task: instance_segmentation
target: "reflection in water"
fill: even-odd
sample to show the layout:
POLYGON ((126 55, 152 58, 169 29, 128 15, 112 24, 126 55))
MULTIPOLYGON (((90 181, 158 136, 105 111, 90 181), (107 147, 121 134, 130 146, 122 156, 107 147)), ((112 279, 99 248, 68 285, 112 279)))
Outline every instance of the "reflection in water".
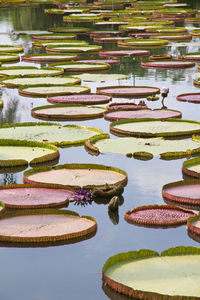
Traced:
POLYGON ((19 100, 14 96, 10 96, 9 102, 7 103, 6 108, 1 111, 0 116, 0 125, 6 124, 19 123, 20 121, 20 116, 17 115, 18 106, 19 104, 19 100))

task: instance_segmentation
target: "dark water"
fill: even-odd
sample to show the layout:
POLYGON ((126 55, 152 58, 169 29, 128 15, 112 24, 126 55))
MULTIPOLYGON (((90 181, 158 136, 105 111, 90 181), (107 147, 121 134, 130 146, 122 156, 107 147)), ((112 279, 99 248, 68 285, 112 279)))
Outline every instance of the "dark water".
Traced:
MULTIPOLYGON (((188 237, 186 226, 169 229, 151 229, 130 225, 124 219, 124 213, 138 206, 154 204, 163 204, 161 192, 163 184, 182 179, 181 167, 184 160, 164 161, 158 158, 154 158, 150 161, 143 161, 127 158, 122 155, 115 155, 107 154, 96 157, 89 155, 82 146, 64 149, 60 149, 61 154, 59 163, 96 163, 115 166, 125 170, 128 174, 128 184, 123 194, 124 202, 116 215, 109 216, 107 205, 94 203, 86 207, 77 207, 70 203, 69 209, 77 211, 81 215, 93 216, 97 220, 98 228, 96 235, 92 238, 82 242, 68 245, 42 248, 12 248, 0 247, 0 279, 1 285, 0 300, 7 300, 19 299, 24 300, 65 300, 72 299, 97 300, 108 299, 102 288, 101 271, 103 265, 107 258, 119 252, 123 252, 145 248, 153 249, 159 252, 170 247, 185 245, 199 246, 199 244, 188 237), (119 219, 118 225, 114 224, 119 219)), ((192 92, 199 92, 198 88, 194 87, 192 77, 197 70, 197 63, 195 68, 174 70, 162 70, 144 69, 140 67, 141 58, 126 58, 121 60, 121 64, 113 67, 109 72, 116 73, 130 74, 130 79, 114 82, 83 84, 91 87, 94 93, 97 86, 115 85, 119 84, 123 85, 130 84, 161 87, 165 86, 169 87, 170 93, 164 104, 169 108, 182 111, 184 119, 192 119, 200 122, 199 105, 184 103, 176 101, 177 94, 192 92)), ((37 8, 13 8, 0 10, 0 44, 7 44, 22 45, 25 49, 25 53, 35 53, 43 51, 31 48, 31 39, 27 36, 18 37, 8 33, 14 30, 45 30, 53 26, 63 26, 62 16, 48 15, 43 13, 44 5, 37 8)), ((29 121, 38 122, 30 116, 30 110, 34 107, 47 104, 45 98, 28 98, 19 96, 17 90, 9 89, 4 89, 2 96, 5 104, 0 116, 0 123, 9 123, 29 121)), ((181 53, 196 51, 200 51, 200 47, 170 47, 151 51, 151 53, 170 53, 175 56, 181 53)), ((88 121, 76 122, 76 124, 96 127, 101 129, 109 134, 109 123, 101 119, 88 121)), ((0 174, 0 184, 15 183, 22 183, 22 172, 13 174, 0 174)), ((158 102, 147 104, 152 108, 160 108, 162 103, 158 102)), ((199 1, 190 1, 193 7, 200 6, 199 1)), ((107 49, 115 48, 114 43, 103 46, 107 49)), ((16 65, 34 65, 20 62, 16 65)), ((193 39, 194 42, 200 42, 200 39, 193 39)), ((62 124, 69 124, 72 122, 62 122, 62 124)), ((110 299, 117 299, 115 295, 110 299)))

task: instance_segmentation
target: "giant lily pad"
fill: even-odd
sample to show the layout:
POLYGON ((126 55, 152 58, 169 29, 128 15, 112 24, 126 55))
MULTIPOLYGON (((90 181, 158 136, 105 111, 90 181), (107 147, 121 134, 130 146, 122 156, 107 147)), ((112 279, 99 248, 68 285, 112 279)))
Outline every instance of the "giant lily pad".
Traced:
POLYGON ((47 99, 50 103, 57 104, 86 104, 84 105, 91 104, 103 104, 108 103, 111 99, 111 97, 102 95, 94 94, 87 94, 81 95, 82 94, 78 95, 60 96, 51 97, 47 97, 47 99))
POLYGON ((76 35, 74 34, 41 34, 37 35, 33 35, 32 38, 32 39, 37 41, 52 40, 69 40, 67 39, 71 40, 76 38, 76 35))
POLYGON ((149 109, 131 110, 125 110, 121 109, 123 110, 111 111, 109 111, 104 113, 104 118, 109 121, 114 121, 128 119, 133 119, 152 118, 162 120, 166 120, 170 118, 181 118, 182 115, 180 111, 171 110, 165 109, 159 109, 153 110, 149 109))
POLYGON ((75 60, 78 62, 91 63, 106 63, 111 65, 115 64, 119 64, 120 62, 121 61, 116 59, 102 58, 88 58, 82 59, 84 58, 80 58, 75 60))
POLYGON ((76 53, 93 52, 97 52, 103 49, 101 48, 103 47, 95 45, 91 45, 75 46, 59 45, 61 46, 47 46, 46 48, 46 52, 49 53, 76 53))
POLYGON ((78 27, 55 27, 47 29, 51 32, 58 33, 84 33, 90 30, 88 29, 90 28, 78 27))
POLYGON ((108 183, 110 186, 121 185, 119 184, 126 185, 127 181, 127 176, 126 172, 120 169, 113 167, 101 165, 93 164, 66 164, 53 167, 55 168, 47 167, 35 168, 24 173, 24 181, 28 183, 35 184, 33 183, 48 184, 49 186, 62 187, 70 187, 74 189, 81 188, 79 187, 86 188, 105 187, 108 183))
POLYGON ((168 42, 167 40, 151 39, 131 39, 124 42, 119 41, 118 43, 119 47, 131 47, 129 48, 136 47, 144 48, 150 47, 148 48, 160 46, 165 46, 169 43, 168 42))
POLYGON ((156 36, 154 35, 149 38, 154 39, 161 39, 171 41, 188 41, 192 40, 192 36, 190 35, 181 35, 169 34, 166 34, 162 35, 156 35, 156 36))
POLYGON ((61 206, 68 205, 70 197, 72 197, 73 193, 70 189, 59 189, 51 187, 52 188, 38 185, 22 184, 15 184, 13 185, 4 185, 0 187, 0 198, 4 203, 7 208, 17 209, 28 208, 43 208, 61 206))
POLYGON ((113 134, 122 135, 126 135, 144 137, 157 137, 161 136, 165 137, 182 136, 191 135, 200 132, 200 122, 189 120, 170 119, 162 121, 160 121, 153 119, 143 119, 145 120, 137 119, 130 119, 128 120, 117 121, 110 124, 110 129, 113 134))
POLYGON ((38 69, 39 68, 33 67, 24 67, 20 66, 18 67, 0 67, 0 76, 16 76, 20 77, 27 76, 33 77, 44 76, 55 76, 63 74, 64 70, 63 69, 46 67, 38 69))
POLYGON ((103 77, 102 74, 96 74, 82 73, 84 74, 79 74, 77 75, 82 81, 93 82, 99 81, 102 82, 118 80, 121 80, 129 78, 129 75, 119 74, 103 74, 103 77))
POLYGON ((44 210, 42 209, 40 210, 32 210, 13 212, 8 213, 4 214, 0 217, 0 241, 27 243, 28 242, 43 242, 65 240, 70 240, 74 238, 78 238, 82 236, 85 236, 92 232, 96 232, 97 226, 95 219, 88 217, 81 217, 76 213, 71 211, 63 210, 48 209, 44 210))
POLYGON ((5 62, 18 61, 20 58, 20 56, 16 54, 4 53, 0 53, 0 62, 5 62))
POLYGON ((178 58, 183 60, 183 59, 195 61, 200 61, 200 52, 196 52, 192 53, 188 53, 183 55, 179 55, 178 58))
POLYGON ((19 46, 5 45, 0 45, 0 52, 7 53, 14 53, 23 52, 24 50, 23 48, 19 46))
POLYGON ((183 165, 182 169, 183 175, 190 176, 188 177, 196 178, 200 179, 200 158, 195 158, 184 162, 183 165))
POLYGON ((200 249, 196 247, 176 247, 163 251, 160 257, 157 252, 150 250, 144 249, 137 251, 132 251, 125 253, 121 253, 109 258, 103 266, 103 281, 114 290, 135 299, 148 299, 152 298, 157 299, 170 299, 174 298, 189 299, 198 299, 200 292, 199 279, 200 281, 200 272, 199 268, 200 260, 200 249))
POLYGON ((95 71, 108 70, 110 67, 110 65, 105 63, 93 63, 75 62, 63 62, 65 63, 61 63, 51 64, 50 66, 64 69, 64 72, 71 72, 88 71, 95 71))
POLYGON ((30 54, 32 55, 27 55, 22 57, 23 62, 24 61, 36 63, 38 62, 39 63, 62 61, 70 61, 76 58, 78 56, 71 54, 30 54))
POLYGON ((145 50, 114 50, 112 51, 101 51, 99 52, 100 56, 106 56, 113 57, 111 56, 115 57, 116 55, 116 57, 120 56, 118 57, 129 56, 147 56, 151 53, 149 51, 145 50))
POLYGON ((43 141, 64 146, 80 145, 84 143, 85 140, 97 134, 101 134, 102 132, 101 130, 91 127, 78 126, 74 125, 69 125, 61 126, 60 124, 48 123, 20 123, 16 124, 7 124, 0 126, 0 138, 4 138, 6 137, 9 139, 31 141, 43 141))
POLYGON ((200 214, 199 212, 198 216, 190 217, 187 221, 188 235, 192 238, 198 242, 200 242, 200 214))
POLYGON ((200 143, 194 141, 182 140, 165 140, 161 138, 151 138, 149 139, 129 137, 110 139, 109 135, 105 134, 91 138, 85 142, 85 146, 86 150, 92 154, 97 154, 107 152, 121 154, 125 154, 128 156, 132 156, 140 158, 151 158, 155 155, 160 155, 164 159, 174 159, 194 155, 197 153, 200 153, 200 143))
MULTIPOLYGON (((4 139, 0 140, 0 167, 2 168, 22 166, 27 166, 29 162, 31 165, 40 164, 49 161, 57 159, 59 157, 59 153, 57 147, 44 143, 32 141, 22 141, 17 139, 17 137, 14 139, 4 139)), ((8 138, 6 135, 2 138, 8 138)))
POLYGON ((137 104, 136 104, 132 102, 124 102, 120 103, 121 102, 117 103, 113 103, 109 104, 106 108, 108 108, 106 109, 110 111, 121 110, 135 110, 140 109, 147 108, 147 105, 145 103, 137 104))
POLYGON ((23 96, 28 96, 43 97, 50 96, 63 95, 80 94, 84 94, 90 92, 90 88, 83 86, 73 86, 59 85, 61 86, 45 85, 44 86, 40 85, 42 86, 32 87, 28 87, 19 89, 19 94, 23 96))
POLYGON ((52 105, 37 107, 33 109, 32 109, 31 113, 32 117, 44 120, 81 120, 94 119, 102 117, 106 109, 101 107, 92 107, 75 104, 59 104, 57 105, 52 105))
POLYGON ((175 68, 188 68, 196 66, 194 62, 183 61, 173 60, 164 60, 162 61, 144 62, 141 63, 141 66, 147 68, 168 68, 166 69, 175 68))
POLYGON ((188 93, 186 94, 181 94, 176 97, 177 100, 180 101, 187 102, 196 103, 200 103, 200 93, 188 93))
POLYGON ((169 183, 163 186, 162 190, 162 194, 164 199, 167 203, 173 203, 180 206, 186 206, 192 208, 190 209, 200 210, 200 181, 198 180, 183 180, 185 181, 180 181, 169 183))
POLYGON ((129 223, 142 226, 154 228, 165 228, 177 226, 181 225, 186 223, 188 218, 192 217, 197 215, 191 211, 180 208, 175 206, 163 205, 147 205, 149 206, 144 206, 138 207, 134 209, 131 211, 127 211, 124 216, 125 220, 129 223))
POLYGON ((142 97, 147 96, 158 94, 160 93, 160 89, 155 87, 141 86, 106 86, 108 87, 103 87, 97 88, 97 93, 105 95, 108 95, 116 97, 125 97, 138 98, 142 97))
POLYGON ((6 86, 7 87, 13 88, 20 87, 24 87, 39 86, 44 85, 42 86, 48 85, 46 86, 53 85, 51 86, 57 85, 55 86, 72 85, 77 84, 81 82, 81 80, 77 77, 64 76, 60 77, 53 77, 47 76, 49 77, 32 77, 34 78, 26 77, 21 78, 14 76, 10 77, 0 80, 0 83, 6 86))
POLYGON ((33 46, 36 47, 41 47, 58 46, 56 45, 61 46, 77 46, 88 45, 88 43, 84 41, 72 40, 65 40, 67 41, 61 40, 63 41, 57 40, 48 41, 44 40, 46 41, 38 41, 33 43, 33 46))

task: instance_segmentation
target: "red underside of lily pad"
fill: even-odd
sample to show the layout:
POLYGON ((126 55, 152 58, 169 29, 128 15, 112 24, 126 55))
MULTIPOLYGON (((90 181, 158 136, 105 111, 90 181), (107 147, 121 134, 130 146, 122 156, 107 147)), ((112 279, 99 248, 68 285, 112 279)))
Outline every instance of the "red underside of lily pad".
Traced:
POLYGON ((147 108, 147 105, 146 104, 142 105, 144 104, 137 104, 128 102, 126 102, 121 103, 113 103, 109 104, 106 108, 108 109, 106 110, 122 110, 120 109, 127 110, 136 110, 140 109, 147 108))
POLYGON ((200 93, 193 93, 189 94, 181 94, 176 97, 177 100, 180 101, 195 103, 200 103, 200 93))
POLYGON ((91 59, 82 59, 78 58, 80 59, 76 59, 74 60, 78 62, 91 63, 100 63, 115 64, 119 64, 120 62, 120 60, 114 59, 105 59, 97 58, 93 59, 95 58, 91 59))
POLYGON ((148 62, 146 63, 142 62, 141 65, 142 67, 147 68, 178 68, 188 68, 196 66, 194 62, 188 62, 170 61, 166 61, 160 62, 162 61, 158 61, 154 62, 148 62))
POLYGON ((63 103, 69 104, 67 103, 76 104, 101 104, 108 103, 111 99, 111 97, 109 96, 100 95, 96 94, 83 94, 83 95, 59 96, 51 97, 47 97, 47 100, 51 103, 63 103))
POLYGON ((151 53, 149 51, 145 50, 115 50, 113 51, 100 51, 99 54, 101 56, 123 56, 121 57, 126 56, 147 56, 151 53))

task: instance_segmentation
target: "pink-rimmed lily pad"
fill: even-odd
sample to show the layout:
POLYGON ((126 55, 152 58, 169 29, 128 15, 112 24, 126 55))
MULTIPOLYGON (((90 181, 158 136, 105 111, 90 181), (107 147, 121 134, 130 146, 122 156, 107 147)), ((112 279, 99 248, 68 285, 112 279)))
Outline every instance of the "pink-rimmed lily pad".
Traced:
POLYGON ((96 231, 97 227, 96 220, 90 217, 81 217, 76 213, 72 211, 51 209, 41 209, 37 210, 16 211, 4 214, 0 216, 0 241, 5 242, 31 243, 32 242, 38 243, 47 242, 54 242, 64 240, 68 240, 81 237, 86 236, 91 233, 96 231))
POLYGON ((83 105, 75 104, 59 104, 55 105, 49 105, 45 106, 37 107, 31 110, 31 116, 38 119, 47 120, 86 120, 99 118, 103 117, 103 115, 106 110, 105 108, 91 106, 91 107, 83 105))
POLYGON ((102 63, 88 62, 90 63, 84 62, 80 62, 74 61, 72 62, 64 62, 60 64, 58 63, 54 64, 50 64, 50 66, 59 68, 64 69, 64 72, 83 72, 85 71, 90 72, 97 71, 108 70, 110 67, 110 65, 106 63, 102 63))
POLYGON ((200 158, 196 157, 198 158, 191 159, 187 161, 184 162, 182 168, 183 175, 185 178, 185 176, 187 177, 200 179, 200 158))
POLYGON ((113 103, 109 104, 107 107, 106 106, 107 110, 111 111, 116 110, 135 110, 140 109, 147 108, 147 105, 145 104, 137 104, 129 102, 123 102, 121 103, 113 103))
POLYGON ((23 178, 24 182, 32 184, 36 183, 43 184, 47 184, 51 187, 52 185, 59 188, 68 187, 75 189, 82 187, 82 188, 86 188, 105 187, 107 183, 111 186, 120 185, 120 184, 125 185, 127 184, 127 176, 126 172, 120 169, 113 167, 101 165, 93 164, 66 164, 64 165, 59 165, 52 168, 51 167, 37 168, 25 172, 23 178))
POLYGON ((118 36, 120 37, 115 36, 113 37, 95 37, 93 38, 94 42, 101 43, 117 43, 119 41, 125 41, 130 39, 130 37, 124 37, 118 36))
POLYGON ((200 52, 194 52, 192 53, 187 53, 183 55, 179 55, 178 58, 178 59, 185 60, 183 59, 187 60, 198 61, 199 63, 200 59, 200 52))
POLYGON ((191 217, 187 220, 188 235, 193 239, 198 242, 200 242, 200 212, 197 216, 191 217))
POLYGON ((103 87, 97 88, 97 93, 105 95, 107 95, 115 97, 123 97, 140 98, 146 96, 148 96, 158 94, 160 93, 160 89, 155 87, 141 86, 106 86, 108 87, 103 87))
POLYGON ((151 137, 157 137, 161 136, 165 137, 184 136, 190 136, 200 132, 200 122, 196 121, 188 120, 172 119, 164 120, 164 121, 153 119, 130 119, 118 121, 111 123, 110 128, 111 133, 122 136, 126 136, 151 137))
POLYGON ((166 228, 179 226, 186 223, 188 218, 190 217, 197 216, 194 212, 180 208, 175 206, 163 205, 146 205, 148 206, 144 206, 138 207, 130 211, 127 211, 124 216, 125 220, 129 223, 142 226, 154 228, 166 228))
POLYGON ((87 58, 83 59, 79 58, 74 60, 78 62, 91 63, 104 63, 112 65, 115 64, 119 64, 120 62, 120 60, 114 59, 94 58, 87 58))
POLYGON ((129 56, 147 56, 151 53, 147 50, 112 50, 110 51, 100 51, 99 54, 101 56, 116 57, 120 56, 118 57, 129 56))
POLYGON ((192 209, 199 210, 200 210, 200 180, 183 180, 185 181, 180 181, 169 183, 163 186, 162 190, 162 194, 164 199, 166 203, 172 203, 179 206, 188 207, 192 209))
POLYGON ((142 62, 141 65, 142 67, 147 68, 166 68, 168 69, 173 68, 177 69, 178 68, 188 68, 196 66, 194 62, 181 61, 177 60, 170 60, 166 61, 164 60, 162 61, 146 62, 142 62))
POLYGON ((47 96, 47 101, 54 104, 84 104, 88 105, 93 104, 103 104, 108 103, 111 99, 111 97, 109 96, 102 95, 98 94, 94 94, 90 93, 92 94, 76 95, 62 96, 48 97, 47 96))
POLYGON ((59 189, 51 187, 52 188, 38 185, 24 184, 15 184, 11 185, 4 185, 0 187, 0 201, 4 202, 6 208, 16 209, 39 208, 46 208, 51 207, 62 206, 66 206, 69 202, 70 197, 72 197, 73 193, 70 189, 59 189))
POLYGON ((180 101, 192 103, 198 103, 196 104, 200 103, 200 93, 189 93, 185 94, 181 94, 176 97, 177 100, 180 101))
POLYGON ((104 119, 110 121, 115 121, 127 119, 138 119, 149 118, 153 118, 161 120, 166 120, 170 118, 180 118, 182 117, 182 113, 179 111, 164 109, 158 109, 154 110, 148 109, 142 109, 138 110, 125 110, 109 111, 104 113, 104 119))
POLYGON ((160 256, 156 251, 145 249, 137 251, 130 251, 126 253, 120 253, 109 258, 103 266, 102 275, 104 283, 117 292, 130 297, 132 299, 171 299, 180 298, 185 300, 188 299, 198 299, 200 290, 199 286, 200 274, 199 268, 200 260, 200 251, 198 247, 184 247, 182 246, 173 248, 163 251, 160 256))

